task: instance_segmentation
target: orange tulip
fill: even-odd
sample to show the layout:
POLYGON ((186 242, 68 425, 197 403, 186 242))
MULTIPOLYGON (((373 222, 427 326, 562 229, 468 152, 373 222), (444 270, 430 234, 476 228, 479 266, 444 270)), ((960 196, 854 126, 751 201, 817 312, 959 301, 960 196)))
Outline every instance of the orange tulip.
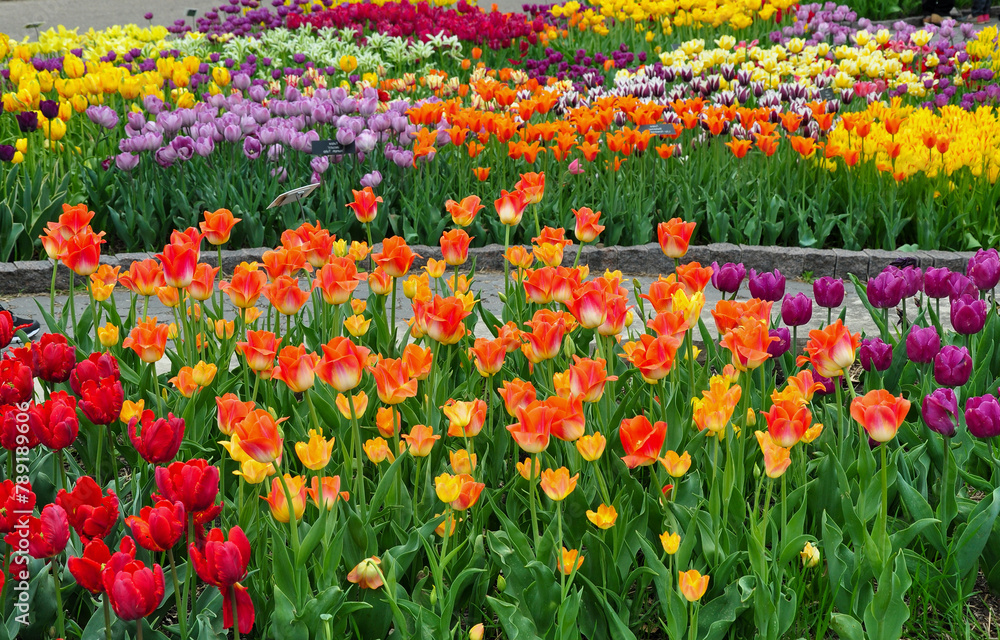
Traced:
POLYGON ((679 336, 664 336, 656 337, 646 334, 641 334, 639 343, 631 343, 634 347, 627 358, 641 373, 646 382, 652 384, 665 377, 671 370, 677 350, 683 342, 679 336))
POLYGON ((840 319, 821 329, 809 331, 809 340, 805 349, 809 356, 798 356, 797 363, 800 367, 810 361, 819 375, 829 378, 834 378, 844 375, 845 370, 849 369, 855 359, 856 350, 860 347, 860 333, 852 334, 843 324, 840 319))
POLYGON ((245 402, 240 400, 239 397, 232 393, 228 393, 216 398, 217 410, 217 419, 219 430, 226 435, 230 435, 234 432, 237 425, 243 421, 246 417, 256 406, 254 402, 250 401, 245 402))
POLYGON ((448 199, 445 204, 446 209, 451 216, 454 223, 461 227, 469 226, 474 220, 479 210, 484 208, 479 197, 475 195, 471 195, 464 198, 459 202, 448 199))
POLYGON ((540 463, 540 458, 536 457, 534 460, 533 470, 532 467, 532 459, 529 458, 524 461, 520 461, 516 463, 516 468, 518 472, 526 481, 530 481, 534 478, 539 477, 541 472, 540 463))
POLYGON ((585 433, 585 418, 582 403, 582 399, 578 396, 565 397, 551 396, 543 402, 556 410, 558 419, 552 423, 551 434, 561 440, 569 442, 575 441, 585 433))
POLYGON ((326 477, 313 476, 311 480, 311 487, 307 489, 307 494, 318 508, 323 509, 332 510, 336 504, 338 500, 349 500, 349 492, 339 490, 341 486, 340 476, 326 477))
POLYGON ((531 328, 531 332, 522 332, 522 338, 526 341, 520 348, 529 361, 535 364, 554 358, 559 354, 566 329, 565 321, 561 318, 553 322, 536 314, 535 319, 524 323, 531 328))
POLYGON ((708 575, 703 576, 696 570, 692 569, 685 572, 679 572, 679 577, 678 584, 682 594, 688 602, 695 602, 701 599, 704 595, 708 587, 709 579, 708 575))
POLYGON ((398 404, 411 397, 416 396, 418 381, 410 378, 406 373, 405 368, 401 359, 383 359, 377 363, 373 371, 379 398, 384 404, 398 404))
POLYGON ((682 265, 678 265, 675 271, 678 279, 684 286, 685 290, 690 294, 697 292, 703 292, 711 279, 713 271, 711 267, 702 267, 697 261, 682 265))
POLYGON ((762 365, 770 356, 767 351, 769 345, 779 339, 769 335, 766 323, 750 318, 743 318, 737 326, 725 334, 720 344, 731 352, 732 364, 739 371, 753 370, 762 365))
POLYGON ((586 460, 592 462, 597 460, 602 456, 606 446, 606 439, 601 433, 596 433, 592 435, 584 435, 577 439, 575 444, 580 455, 586 460))
POLYGON ((269 505, 272 515, 277 522, 288 523, 293 513, 296 520, 300 520, 304 514, 307 496, 306 486, 306 479, 300 476, 293 476, 285 474, 284 479, 290 493, 292 502, 290 508, 279 478, 272 479, 271 491, 266 498, 262 497, 269 505))
POLYGON ((506 350, 501 339, 490 340, 483 338, 477 338, 474 343, 474 346, 468 349, 468 355, 475 365, 481 376, 486 377, 494 375, 502 369, 506 354, 506 350))
POLYGON ((363 445, 364 452, 371 462, 377 465, 388 459, 390 463, 394 462, 395 458, 388 445, 387 441, 380 437, 367 440, 363 445))
POLYGON ((416 321, 426 328, 426 334, 435 341, 445 345, 457 343, 467 332, 463 320, 472 313, 466 310, 464 302, 456 297, 443 298, 436 295, 430 304, 422 305, 414 304, 414 313, 416 321))
POLYGON ((769 301, 762 301, 758 299, 752 299, 745 302, 740 302, 720 300, 712 312, 719 334, 724 335, 739 325, 742 318, 747 317, 758 320, 762 322, 769 323, 773 303, 769 301))
POLYGON ((287 276, 280 276, 271 283, 262 288, 265 296, 279 313, 290 316, 296 314, 309 299, 310 293, 299 288, 298 280, 287 276))
POLYGON ((247 331, 247 342, 236 342, 237 348, 244 356, 250 369, 258 373, 272 371, 276 354, 281 341, 274 333, 266 331, 247 331))
POLYGON ((295 443, 295 452, 299 459, 306 468, 313 470, 319 470, 325 468, 330 460, 335 443, 335 438, 332 437, 328 440, 324 439, 321 433, 313 429, 309 429, 309 441, 295 443))
POLYGON ((691 222, 685 222, 679 218, 674 218, 666 222, 659 223, 657 227, 658 242, 664 254, 669 258, 678 259, 684 256, 688 252, 689 243, 697 223, 691 222))
POLYGON ((107 300, 111 295, 118 281, 118 274, 120 267, 113 267, 102 263, 94 273, 90 275, 90 288, 93 296, 96 301, 101 302, 107 300))
POLYGON ((504 401, 507 413, 512 417, 517 417, 518 409, 525 408, 536 401, 536 390, 533 384, 519 379, 514 380, 504 381, 502 385, 498 390, 498 393, 504 401))
POLYGON ((693 419, 699 430, 707 429, 714 434, 722 434, 732 415, 743 391, 739 385, 730 386, 730 382, 725 376, 717 375, 710 379, 710 389, 702 391, 702 398, 692 398, 693 412, 693 419))
POLYGON ((464 511, 475 505, 485 487, 485 483, 476 482, 472 476, 468 474, 460 474, 457 477, 460 482, 460 489, 458 497, 450 502, 451 507, 457 511, 464 511))
POLYGON ((257 262, 249 263, 244 262, 237 266, 230 281, 222 281, 219 286, 220 290, 229 296, 234 306, 241 309, 247 309, 255 306, 262 292, 267 281, 265 273, 258 270, 257 262))
POLYGON ((579 550, 567 550, 564 546, 561 551, 560 559, 558 563, 558 569, 565 575, 570 575, 581 567, 584 560, 584 556, 580 555, 579 550))
POLYGON ((489 178, 490 172, 490 167, 473 167, 473 173, 480 182, 484 182, 489 178))
POLYGON ((380 434, 387 438, 393 437, 401 423, 401 415, 399 411, 390 407, 380 407, 376 413, 376 425, 380 434))
POLYGON ((449 399, 442 408, 444 413, 449 418, 448 436, 453 437, 474 437, 479 434, 485 422, 487 409, 487 403, 481 399, 477 399, 470 401, 457 401, 453 399, 449 399))
POLYGON ((178 391, 184 398, 190 398, 198 388, 199 386, 193 379, 193 368, 184 366, 178 371, 178 375, 168 380, 178 391))
POLYGON ((512 193, 501 189, 501 196, 494 203, 495 208, 501 223, 507 226, 514 226, 520 223, 524 211, 529 203, 527 194, 523 191, 515 189, 512 193))
POLYGON ((464 264, 468 258, 469 249, 472 239, 464 229, 455 229, 444 232, 440 239, 440 245, 445 263, 451 266, 456 266, 464 264))
POLYGON ((362 391, 349 396, 342 393, 339 393, 335 401, 335 405, 346 421, 352 419, 352 415, 351 402, 353 406, 354 415, 360 419, 366 412, 368 404, 368 397, 366 393, 362 391))
POLYGON ((177 244, 169 244, 165 246, 161 254, 155 254, 161 263, 166 285, 183 290, 192 281, 200 253, 196 242, 184 242, 177 244))
POLYGON ((312 266, 307 263, 305 252, 297 246, 283 247, 278 249, 266 251, 262 256, 263 266, 271 280, 284 276, 296 279, 301 271, 312 271, 312 266))
POLYGON ((96 272, 99 266, 100 254, 100 245, 106 242, 103 238, 104 232, 96 233, 88 226, 67 239, 63 245, 60 258, 63 264, 77 275, 88 276, 96 272))
POLYGON ((536 204, 541 201, 544 194, 545 186, 545 175, 542 171, 538 173, 531 172, 520 174, 520 179, 515 185, 516 189, 524 192, 528 204, 536 204))
POLYGON ((360 191, 352 190, 354 201, 345 205, 352 209, 357 219, 361 223, 368 223, 376 218, 379 203, 384 201, 380 196, 376 197, 371 187, 366 187, 360 191))
POLYGON ((390 277, 397 278, 405 276, 417 255, 410 248, 402 237, 394 236, 383 240, 382 252, 373 254, 373 259, 390 277))
POLYGON ((601 504, 596 511, 588 510, 586 513, 587 518, 597 527, 602 530, 606 530, 613 526, 616 521, 618 515, 616 509, 612 506, 601 504))
POLYGON ((372 556, 371 558, 363 560, 356 566, 351 571, 348 575, 348 581, 357 585, 362 589, 377 589, 383 586, 383 582, 381 570, 379 569, 380 561, 378 557, 372 556))
POLYGON ((676 478, 683 476, 689 469, 691 465, 691 455, 686 451, 679 455, 674 450, 668 450, 662 458, 658 460, 670 476, 676 478))
POLYGON ((122 344, 124 348, 133 350, 143 362, 150 363, 158 362, 164 356, 169 330, 169 325, 157 324, 157 317, 147 317, 144 321, 139 321, 122 344))
POLYGON ((812 416, 808 408, 795 400, 776 403, 771 406, 768 412, 759 412, 766 420, 769 434, 774 442, 780 447, 789 448, 798 443, 811 424, 812 416))
POLYGON ((365 347, 354 344, 349 338, 337 336, 321 347, 324 353, 315 370, 320 379, 340 392, 347 392, 357 387, 360 382, 371 351, 365 347))
POLYGON ((867 432, 870 437, 877 442, 884 443, 893 439, 904 421, 912 403, 904 398, 894 396, 889 392, 883 389, 877 389, 869 392, 865 395, 853 399, 850 406, 851 415, 867 432))
POLYGON ((313 387, 315 379, 315 368, 319 358, 316 354, 308 352, 303 345, 283 347, 277 357, 278 363, 272 373, 273 379, 284 382, 293 393, 301 393, 313 387))
POLYGON ((126 288, 135 294, 148 297, 156 295, 157 289, 165 285, 162 269, 156 261, 151 259, 132 262, 130 269, 119 276, 119 282, 126 288))
POLYGON ((800 396, 803 402, 810 403, 816 391, 822 391, 825 387, 822 383, 816 382, 811 370, 806 369, 787 379, 788 386, 786 389, 791 388, 800 396))
POLYGON ((649 301, 657 313, 664 313, 672 311, 673 297, 676 292, 682 290, 684 285, 676 280, 676 276, 672 274, 666 278, 662 277, 651 283, 646 294, 640 294, 639 297, 649 301))
POLYGON ((734 139, 723 144, 728 147, 729 147, 736 158, 740 159, 746 156, 752 144, 751 140, 745 140, 734 139))
POLYGON ((450 464, 454 471, 459 474, 470 474, 477 467, 477 458, 476 454, 470 454, 466 449, 460 449, 456 451, 449 451, 449 458, 450 464))
POLYGON ((602 398, 607 380, 617 380, 617 376, 607 376, 606 369, 606 361, 602 359, 584 359, 574 355, 575 363, 569 369, 569 386, 571 394, 580 397, 583 402, 593 403, 598 401, 602 398))
POLYGON ((269 412, 263 409, 256 409, 249 412, 242 422, 234 426, 234 435, 238 436, 240 449, 250 458, 262 464, 271 463, 280 459, 283 451, 283 438, 279 429, 279 424, 287 418, 276 420, 269 412))
POLYGON ((196 266, 193 278, 191 282, 186 289, 189 296, 195 300, 200 301, 205 301, 212 297, 215 289, 215 278, 220 269, 218 267, 214 268, 207 264, 199 262, 196 266))
POLYGON ((666 436, 667 424, 661 421, 652 424, 643 414, 634 418, 622 420, 619 432, 622 444, 626 454, 622 459, 630 469, 640 466, 648 466, 653 464, 658 458, 666 436))
POLYGON ((221 208, 213 212, 204 211, 204 221, 199 224, 200 228, 209 244, 216 246, 222 245, 229 241, 232 230, 241 219, 235 218, 230 210, 221 208))
POLYGON ((313 281, 313 289, 320 289, 325 302, 332 305, 342 304, 350 300, 354 291, 363 279, 364 275, 358 273, 355 262, 349 258, 341 257, 333 257, 318 270, 313 281))
POLYGON ((368 276, 368 284, 371 291, 376 294, 385 296, 390 294, 393 290, 394 286, 394 278, 380 267, 372 271, 368 276))
POLYGON ((429 455, 436 441, 440 439, 441 435, 434 435, 432 427, 418 424, 413 426, 408 434, 403 434, 402 439, 407 443, 409 452, 415 457, 425 457, 429 455))
POLYGON ((607 320, 607 293, 595 282, 588 282, 577 288, 572 297, 566 304, 567 308, 579 322, 582 327, 589 329, 595 329, 601 326, 607 320))
POLYGON ((548 469, 542 470, 540 483, 543 490, 550 499, 554 501, 561 501, 568 497, 575 488, 579 478, 579 474, 570 477, 568 468, 561 467, 555 470, 548 469))
POLYGON ((578 209, 572 210, 576 219, 575 234, 578 240, 582 243, 594 242, 605 227, 599 224, 600 221, 601 211, 595 212, 585 206, 578 209))
POLYGON ((764 457, 766 475, 773 479, 781 477, 791 464, 789 449, 782 447, 775 443, 769 434, 761 431, 756 431, 755 434, 764 457))
POLYGON ((561 418, 558 409, 539 401, 534 401, 526 406, 517 408, 516 412, 517 422, 506 427, 521 449, 528 453, 536 454, 547 449, 553 424, 561 418))

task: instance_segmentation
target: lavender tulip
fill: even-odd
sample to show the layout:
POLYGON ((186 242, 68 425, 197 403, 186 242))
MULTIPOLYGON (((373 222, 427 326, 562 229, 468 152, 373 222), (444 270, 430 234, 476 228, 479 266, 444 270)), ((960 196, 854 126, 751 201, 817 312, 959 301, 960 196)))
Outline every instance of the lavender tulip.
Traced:
POLYGON ((118 169, 128 172, 132 170, 138 166, 140 159, 140 157, 131 153, 120 153, 115 158, 115 163, 118 169))
POLYGON ((376 170, 369 173, 363 176, 360 181, 360 185, 363 187, 369 187, 373 189, 377 188, 382 183, 382 176, 380 172, 376 170))

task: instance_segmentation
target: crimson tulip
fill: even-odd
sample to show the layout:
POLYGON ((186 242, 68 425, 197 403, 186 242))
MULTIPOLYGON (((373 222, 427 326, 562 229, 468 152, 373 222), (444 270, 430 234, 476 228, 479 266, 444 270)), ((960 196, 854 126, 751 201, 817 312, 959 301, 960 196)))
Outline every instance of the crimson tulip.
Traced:
POLYGON ((0 311, 0 349, 6 348, 12 341, 15 330, 12 314, 8 311, 0 311))
MULTIPOLYGON (((28 554, 32 557, 38 559, 49 558, 59 554, 65 549, 69 539, 69 527, 66 511, 57 504, 48 504, 42 511, 39 517, 33 516, 27 517, 26 527, 28 534, 28 554)), ((5 541, 13 547, 18 547, 23 535, 22 530, 14 530, 6 535, 5 541)))
POLYGON ((30 353, 30 364, 34 376, 51 383, 66 382, 76 364, 76 348, 68 344, 66 337, 60 334, 43 334, 38 342, 34 342, 19 350, 30 353))
POLYGON ((34 407, 34 403, 29 403, 26 411, 23 406, 13 405, 0 405, 0 442, 0 446, 10 451, 20 448, 32 449, 39 445, 39 439, 30 424, 30 411, 34 407))
POLYGON ((0 406, 21 403, 31 399, 33 392, 33 376, 31 368, 20 360, 12 358, 0 359, 0 406))
POLYGON ((62 488, 57 494, 56 503, 65 509, 69 522, 84 543, 94 538, 103 538, 108 535, 118 520, 119 508, 118 496, 110 488, 105 496, 100 486, 89 476, 82 476, 77 480, 73 490, 69 492, 62 488))
POLYGON ((112 555, 102 574, 102 584, 111 606, 117 616, 126 621, 139 620, 150 615, 160 606, 164 593, 164 581, 162 568, 155 564, 150 568, 128 553, 119 551, 112 555))
POLYGON ((28 412, 28 420, 35 435, 42 444, 53 450, 60 450, 66 448, 75 441, 79 430, 79 420, 76 412, 77 400, 64 391, 58 391, 51 394, 48 400, 41 404, 33 405, 28 412))
POLYGON ((124 393, 121 382, 110 376, 99 380, 85 380, 81 386, 79 406, 86 418, 96 425, 109 425, 119 419, 124 401, 124 393))
POLYGON ((5 535, 14 530, 14 526, 22 517, 18 512, 31 513, 34 509, 36 498, 30 483, 16 483, 8 479, 0 483, 0 535, 5 535))
POLYGON ((140 416, 133 417, 129 424, 128 434, 133 446, 142 458, 151 464, 158 464, 168 462, 176 456, 184 436, 185 428, 185 421, 169 412, 167 418, 155 419, 153 412, 145 409, 140 416))
MULTIPOLYGON (((79 557, 70 557, 66 566, 79 585, 91 593, 95 595, 105 592, 102 580, 102 574, 112 555, 110 550, 101 538, 95 538, 85 545, 83 555, 79 557)), ((126 536, 120 543, 120 552, 135 556, 135 545, 131 538, 126 536)))
POLYGON ((189 544, 189 555, 199 577, 205 582, 218 588, 223 597, 223 626, 228 629, 233 626, 233 605, 236 605, 240 634, 248 634, 253 627, 255 613, 253 603, 245 587, 239 582, 246 578, 251 555, 250 544, 242 529, 237 526, 230 529, 227 542, 223 530, 216 527, 209 532, 201 548, 194 544, 189 544))
POLYGON ((163 552, 172 548, 178 541, 184 532, 186 521, 186 513, 182 503, 160 500, 153 507, 147 506, 142 508, 139 516, 129 516, 125 521, 139 545, 145 549, 155 552, 163 552))
POLYGON ((109 353, 103 352, 92 353, 87 359, 76 364, 69 378, 70 387, 77 396, 81 396, 83 383, 88 380, 98 381, 109 377, 120 381, 120 371, 117 359, 109 353))
POLYGON ((158 467, 155 471, 155 481, 161 495, 154 495, 154 499, 182 503, 186 511, 193 516, 197 524, 203 524, 215 518, 222 509, 222 505, 214 505, 219 489, 219 470, 203 459, 195 459, 184 462, 177 461, 166 467, 158 467))

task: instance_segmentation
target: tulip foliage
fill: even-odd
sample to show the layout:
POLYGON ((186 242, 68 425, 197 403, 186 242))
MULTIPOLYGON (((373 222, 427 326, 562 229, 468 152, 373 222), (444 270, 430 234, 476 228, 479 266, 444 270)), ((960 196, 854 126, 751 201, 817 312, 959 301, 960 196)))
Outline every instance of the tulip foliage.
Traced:
MULTIPOLYGON (((542 174, 529 174, 492 204, 471 196, 450 205, 444 263, 420 258, 401 237, 349 244, 311 220, 282 232, 282 244, 256 262, 220 274, 208 261, 240 222, 227 211, 206 212, 200 226, 176 231, 158 256, 112 274, 98 266, 101 248, 86 205, 67 209, 45 237, 94 243, 86 260, 62 259, 86 284, 86 303, 53 313, 40 306, 51 332, 0 358, 1 444, 7 450, 0 522, 8 550, 4 615, 19 637, 44 637, 53 619, 59 637, 260 637, 275 638, 496 636, 630 638, 654 629, 669 638, 788 637, 831 631, 843 637, 893 640, 922 629, 914 607, 938 609, 940 625, 963 629, 965 599, 1000 575, 996 439, 1000 434, 998 320, 992 292, 1000 279, 1000 257, 994 249, 975 254, 966 272, 891 266, 872 280, 847 282, 868 307, 876 331, 865 337, 844 325, 845 282, 817 279, 812 295, 786 295, 784 274, 685 262, 695 225, 676 219, 658 225, 659 244, 677 269, 644 289, 613 272, 595 273, 563 252, 603 234, 600 211, 579 211, 577 229, 538 227, 531 246, 508 245, 501 318, 482 306, 463 231, 480 218, 497 216, 505 226, 534 226, 531 203, 549 199, 542 174), (31 618, 17 618, 14 587, 25 580, 35 595, 31 618), (829 311, 819 328, 798 337, 816 305, 829 311), (146 316, 153 295, 170 308, 172 318, 146 316), (709 285, 724 295, 702 318, 709 285), (413 311, 396 319, 397 301, 413 311)), ((357 192, 354 213, 367 224, 383 215, 371 190, 357 192)), ((3 311, 0 336, 9 341, 16 329, 3 311)))

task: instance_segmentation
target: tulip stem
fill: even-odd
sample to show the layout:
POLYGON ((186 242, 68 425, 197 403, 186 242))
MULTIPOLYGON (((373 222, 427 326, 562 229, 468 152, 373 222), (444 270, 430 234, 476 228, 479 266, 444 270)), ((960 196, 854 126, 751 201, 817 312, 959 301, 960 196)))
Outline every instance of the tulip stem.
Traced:
MULTIPOLYGON (((880 545, 886 539, 887 533, 887 519, 888 503, 887 505, 888 491, 887 450, 887 443, 881 443, 880 447, 881 453, 881 504, 880 515, 881 537, 879 541, 880 545)), ((946 453, 947 457, 949 448, 948 438, 944 438, 946 453)), ((944 490, 948 492, 947 479, 947 467, 945 470, 945 485, 944 490)))
POLYGON ((77 327, 74 297, 75 273, 71 271, 70 276, 69 290, 68 293, 72 327, 72 332, 74 343, 75 344, 77 337, 77 327))
POLYGON ((291 494, 284 476, 279 469, 277 474, 286 500, 289 516, 289 524, 291 539, 291 544, 293 555, 298 562, 299 540, 297 530, 297 518, 294 505, 291 494))
MULTIPOLYGON (((111 612, 109 598, 107 594, 105 593, 102 599, 103 603, 103 610, 105 626, 105 634, 107 640, 112 640, 112 635, 111 612)), ((176 589, 176 582, 175 584, 175 591, 176 589)))
POLYGON ((183 611, 178 609, 178 619, 185 619, 185 627, 189 614, 189 600, 191 589, 191 582, 193 575, 193 561, 191 560, 190 545, 196 544, 195 538, 194 519, 194 515, 189 512, 187 519, 187 540, 189 552, 188 555, 188 562, 184 582, 184 591, 182 596, 183 604, 183 611))
MULTIPOLYGON (((564 548, 562 522, 561 507, 562 501, 556 501, 557 513, 557 524, 558 546, 555 550, 556 556, 557 569, 560 574, 560 584, 562 601, 566 599, 566 575, 563 570, 565 567, 558 566, 562 563, 562 549, 564 548)), ((573 562, 571 566, 575 566, 575 558, 573 562)))
POLYGON ((235 589, 231 587, 232 591, 231 596, 232 618, 233 624, 234 640, 240 640, 238 610, 238 598, 237 600, 235 589))
MULTIPOLYGON (((180 628, 180 633, 182 638, 187 637, 186 628, 186 616, 183 610, 182 598, 177 575, 177 569, 172 548, 167 550, 168 558, 170 563, 173 582, 175 598, 178 614, 178 620, 180 628)), ((110 639, 110 624, 108 627, 108 635, 110 639)), ((105 597, 105 603, 107 603, 107 597, 105 597)), ((105 612, 107 617, 107 607, 105 612)))
MULTIPOLYGON (((510 243, 510 232, 511 228, 509 225, 505 225, 505 235, 504 256, 505 280, 504 295, 509 297, 509 287, 510 265, 509 261, 506 258, 510 243)), ((54 282, 54 275, 53 277, 53 284, 54 282)), ((54 283, 53 288, 54 290, 54 283)))
POLYGON ((53 266, 50 290, 50 316, 55 319, 55 292, 59 261, 53 259, 53 266))
POLYGON ((54 584, 57 612, 57 633, 60 638, 65 638, 65 633, 64 611, 62 604, 61 587, 58 573, 59 573, 55 555, 50 560, 50 570, 54 584))
POLYGON ((843 385, 843 374, 835 382, 837 413, 838 420, 837 427, 841 448, 842 448, 846 438, 846 427, 844 423, 844 418, 843 414, 844 410, 843 401, 843 393, 842 389, 843 385))
MULTIPOLYGON (((391 347, 390 349, 390 353, 394 358, 397 349, 396 328, 396 309, 397 287, 398 279, 393 279, 392 283, 391 302, 391 323, 389 327, 389 335, 391 347)), ((457 286, 457 266, 456 268, 456 288, 457 286)))
MULTIPOLYGON (((361 441, 360 430, 353 396, 348 395, 348 400, 352 421, 352 439, 356 444, 358 470, 355 480, 355 490, 359 498, 359 505, 360 503, 363 516, 366 512, 366 503, 364 483, 364 467, 362 462, 361 441)), ((394 431, 396 430, 395 419, 395 409, 391 409, 394 425, 394 431)))
POLYGON ((120 480, 114 435, 112 429, 112 425, 108 424, 106 427, 109 443, 109 453, 111 457, 114 476, 114 481, 116 493, 121 496, 120 480))
POLYGON ((536 465, 534 460, 530 456, 526 463, 530 466, 529 477, 529 494, 530 510, 532 522, 532 529, 533 537, 536 553, 539 545, 539 539, 537 519, 536 500, 536 465))
POLYGON ((699 602, 696 601, 691 603, 691 616, 689 630, 689 640, 697 640, 698 619, 699 607, 699 602))

